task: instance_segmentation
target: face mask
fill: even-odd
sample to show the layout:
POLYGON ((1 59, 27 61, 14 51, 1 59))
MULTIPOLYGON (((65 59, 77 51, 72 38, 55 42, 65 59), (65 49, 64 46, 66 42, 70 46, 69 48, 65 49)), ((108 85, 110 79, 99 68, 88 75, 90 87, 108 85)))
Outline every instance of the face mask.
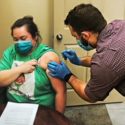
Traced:
POLYGON ((15 48, 18 53, 22 55, 26 55, 32 50, 33 46, 31 41, 29 40, 20 40, 16 43, 15 44, 15 48))
POLYGON ((77 44, 82 48, 87 51, 93 50, 94 48, 86 42, 82 40, 77 40, 77 44))

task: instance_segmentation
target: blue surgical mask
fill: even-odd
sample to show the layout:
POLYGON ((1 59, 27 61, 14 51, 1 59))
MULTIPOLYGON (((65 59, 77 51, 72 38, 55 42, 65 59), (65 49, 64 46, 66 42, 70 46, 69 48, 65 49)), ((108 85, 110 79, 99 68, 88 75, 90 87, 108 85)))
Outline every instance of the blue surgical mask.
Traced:
POLYGON ((87 51, 93 50, 94 48, 86 42, 85 42, 82 40, 77 40, 77 44, 82 48, 87 51))
POLYGON ((30 51, 31 53, 31 51, 33 47, 31 40, 20 40, 15 43, 15 48, 18 53, 22 55, 27 55, 30 51))

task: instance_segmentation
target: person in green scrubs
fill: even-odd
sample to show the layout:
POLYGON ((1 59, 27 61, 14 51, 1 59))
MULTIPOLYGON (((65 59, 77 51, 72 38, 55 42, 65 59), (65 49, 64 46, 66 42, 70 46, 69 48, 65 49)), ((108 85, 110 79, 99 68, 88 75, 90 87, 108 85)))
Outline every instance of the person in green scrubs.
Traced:
POLYGON ((44 44, 40 43, 41 39, 39 31, 36 24, 34 23, 33 18, 32 16, 26 16, 24 17, 19 19, 15 21, 13 25, 11 27, 11 34, 13 38, 13 44, 8 48, 4 51, 3 56, 0 61, 0 85, 1 89, 6 87, 7 89, 6 93, 8 101, 16 102, 21 103, 35 103, 40 105, 44 105, 54 109, 62 113, 64 112, 66 101, 66 88, 64 83, 63 85, 63 81, 57 78, 54 78, 46 74, 49 72, 47 68, 47 64, 51 61, 55 61, 60 64, 60 60, 56 52, 51 48, 44 44))

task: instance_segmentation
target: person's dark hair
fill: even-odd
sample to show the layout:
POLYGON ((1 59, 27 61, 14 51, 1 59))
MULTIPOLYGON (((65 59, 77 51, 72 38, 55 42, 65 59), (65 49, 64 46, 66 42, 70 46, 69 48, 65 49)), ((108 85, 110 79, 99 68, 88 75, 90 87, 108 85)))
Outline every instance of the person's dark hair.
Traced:
POLYGON ((69 12, 65 20, 64 21, 65 25, 69 25, 72 26, 73 29, 79 34, 81 34, 82 31, 91 31, 95 33, 100 33, 104 28, 107 24, 107 23, 100 11, 95 7, 93 5, 89 4, 80 4, 78 5, 71 10, 69 12))
POLYGON ((24 16, 24 17, 19 19, 15 21, 13 25, 11 27, 11 34, 13 37, 13 29, 21 27, 25 25, 26 25, 27 29, 27 30, 32 36, 34 39, 37 35, 37 41, 38 43, 41 39, 40 33, 36 24, 34 23, 33 18, 32 16, 24 16))

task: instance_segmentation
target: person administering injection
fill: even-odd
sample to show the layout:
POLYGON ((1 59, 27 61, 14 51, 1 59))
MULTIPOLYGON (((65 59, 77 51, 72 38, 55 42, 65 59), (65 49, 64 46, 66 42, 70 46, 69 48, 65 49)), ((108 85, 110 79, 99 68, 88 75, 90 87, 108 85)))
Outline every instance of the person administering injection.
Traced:
POLYGON ((62 54, 63 54, 64 58, 69 60, 72 63, 78 66, 83 66, 90 67, 90 79, 87 84, 86 82, 81 80, 71 72, 64 62, 62 62, 59 64, 53 61, 48 64, 48 68, 50 71, 50 75, 55 78, 60 78, 60 79, 65 81, 70 84, 77 94, 83 99, 89 102, 95 102, 104 100, 114 88, 116 90, 122 95, 125 96, 125 34, 125 20, 115 20, 107 24, 107 22, 100 11, 94 6, 91 4, 80 4, 71 9, 66 18, 64 22, 68 26, 72 36, 75 37, 78 44, 83 50, 84 51, 89 51, 93 49, 96 49, 95 53, 90 57, 79 58, 76 53, 72 50, 64 50, 62 54))

